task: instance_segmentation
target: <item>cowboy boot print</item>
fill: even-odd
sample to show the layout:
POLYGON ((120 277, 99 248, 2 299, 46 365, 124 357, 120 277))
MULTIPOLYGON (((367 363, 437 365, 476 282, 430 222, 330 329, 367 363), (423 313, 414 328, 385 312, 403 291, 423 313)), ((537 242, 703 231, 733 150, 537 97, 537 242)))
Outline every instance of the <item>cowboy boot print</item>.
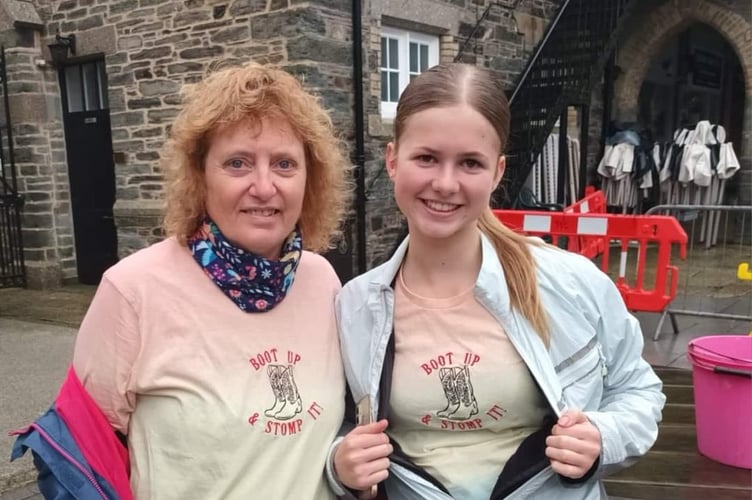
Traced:
POLYGON ((292 364, 285 369, 281 369, 281 386, 286 402, 285 406, 274 415, 274 418, 278 420, 288 420, 302 411, 302 401, 295 383, 292 364))
POLYGON ((465 420, 478 413, 478 405, 474 393, 470 377, 469 368, 465 366, 463 367, 453 367, 457 394, 460 404, 456 410, 446 418, 460 421, 465 420))
POLYGON ((455 377, 452 368, 441 368, 439 371, 439 375, 443 390, 447 399, 447 405, 445 409, 438 411, 436 415, 441 418, 446 418, 457 410, 460 404, 460 399, 455 386, 455 377))
POLYGON ((265 411, 264 414, 268 417, 273 417, 285 406, 286 400, 285 395, 281 386, 281 372, 282 366, 278 365, 269 365, 267 370, 270 382, 275 398, 275 402, 273 406, 265 411))

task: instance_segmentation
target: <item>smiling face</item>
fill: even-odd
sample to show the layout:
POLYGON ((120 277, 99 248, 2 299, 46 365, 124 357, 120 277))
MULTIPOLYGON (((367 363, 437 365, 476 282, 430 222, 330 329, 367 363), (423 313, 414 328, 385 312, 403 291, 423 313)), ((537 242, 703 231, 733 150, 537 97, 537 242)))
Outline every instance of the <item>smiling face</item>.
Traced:
POLYGON ((218 129, 209 136, 209 145, 204 161, 206 189, 206 211, 226 238, 237 247, 270 259, 279 259, 282 244, 299 220, 305 195, 306 177, 305 147, 286 119, 278 118, 264 118, 260 123, 241 122, 218 129))
POLYGON ((491 195, 501 178, 504 168, 504 159, 500 154, 500 140, 492 125, 479 113, 465 103, 453 106, 430 108, 416 113, 408 118, 398 144, 390 143, 387 147, 387 168, 393 180, 396 203, 407 219, 411 238, 437 239, 475 237, 478 219, 488 207, 491 195))

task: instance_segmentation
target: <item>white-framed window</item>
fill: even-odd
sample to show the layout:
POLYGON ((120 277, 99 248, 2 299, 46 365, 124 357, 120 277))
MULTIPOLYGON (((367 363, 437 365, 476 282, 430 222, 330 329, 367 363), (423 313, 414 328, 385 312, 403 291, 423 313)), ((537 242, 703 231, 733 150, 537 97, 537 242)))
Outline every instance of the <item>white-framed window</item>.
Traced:
POLYGON ((400 95, 411 79, 432 66, 438 64, 439 56, 439 40, 436 36, 392 28, 382 27, 381 44, 380 70, 381 78, 381 116, 386 119, 395 117, 397 103, 400 95))

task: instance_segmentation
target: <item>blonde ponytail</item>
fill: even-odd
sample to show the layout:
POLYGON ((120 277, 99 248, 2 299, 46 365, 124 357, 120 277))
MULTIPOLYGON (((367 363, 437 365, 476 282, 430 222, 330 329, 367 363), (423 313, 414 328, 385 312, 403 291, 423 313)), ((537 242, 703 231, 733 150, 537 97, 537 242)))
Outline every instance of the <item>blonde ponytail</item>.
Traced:
POLYGON ((478 221, 479 228, 491 241, 497 253, 505 274, 510 296, 511 305, 520 312, 532 325, 545 345, 548 346, 550 341, 550 333, 548 317, 543 309, 538 288, 534 259, 528 245, 538 244, 526 237, 512 231, 500 223, 489 208, 482 215, 478 221))

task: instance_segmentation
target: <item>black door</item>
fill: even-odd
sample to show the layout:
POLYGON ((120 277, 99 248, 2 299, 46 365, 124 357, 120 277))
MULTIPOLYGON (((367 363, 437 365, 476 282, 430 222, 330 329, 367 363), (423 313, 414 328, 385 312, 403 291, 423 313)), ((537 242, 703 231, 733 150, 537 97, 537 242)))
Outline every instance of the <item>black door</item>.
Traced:
POLYGON ((60 73, 63 99, 64 123, 78 275, 79 282, 87 284, 98 284, 105 270, 117 261, 117 235, 113 215, 113 207, 115 200, 115 181, 113 155, 107 93, 105 66, 103 59, 66 66, 60 73))

